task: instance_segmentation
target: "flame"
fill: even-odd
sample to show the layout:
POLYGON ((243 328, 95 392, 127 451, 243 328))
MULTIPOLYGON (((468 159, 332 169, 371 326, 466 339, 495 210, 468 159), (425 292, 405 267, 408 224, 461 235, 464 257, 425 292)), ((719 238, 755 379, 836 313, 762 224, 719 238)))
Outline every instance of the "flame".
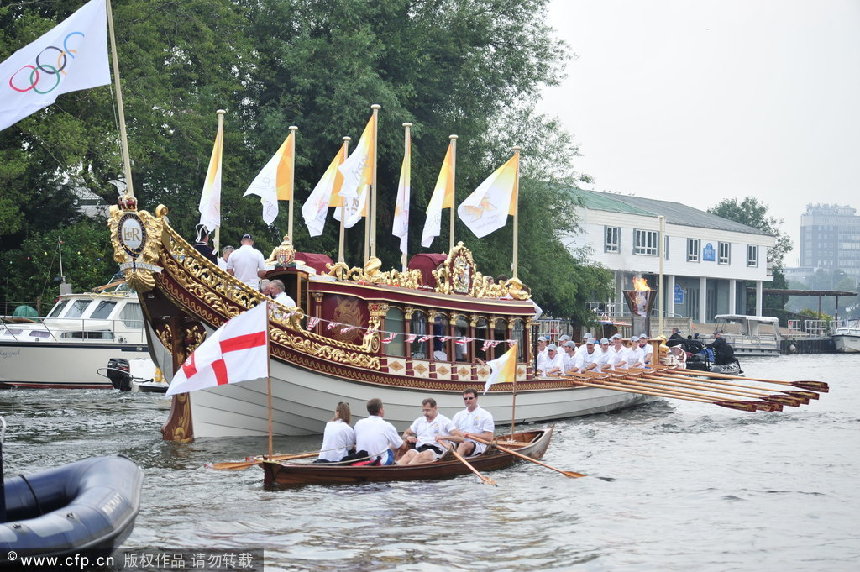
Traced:
POLYGON ((646 279, 639 276, 634 276, 632 279, 634 291, 650 291, 651 289, 648 284, 646 279))

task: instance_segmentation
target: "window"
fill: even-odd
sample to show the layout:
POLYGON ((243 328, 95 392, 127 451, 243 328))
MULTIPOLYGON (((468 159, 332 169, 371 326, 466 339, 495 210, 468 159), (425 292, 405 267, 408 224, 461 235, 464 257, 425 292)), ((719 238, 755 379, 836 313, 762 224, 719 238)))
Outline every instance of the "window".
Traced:
POLYGON ((143 314, 139 303, 127 303, 120 311, 118 318, 127 328, 139 328, 143 327, 143 314))
POLYGON ((725 242, 718 242, 718 264, 725 265, 730 264, 731 260, 731 243, 725 242))
POLYGON ((620 252, 620 227, 607 227, 605 229, 605 252, 610 253, 616 253, 620 252))
POLYGON ((754 245, 748 245, 747 250, 747 266, 752 267, 758 267, 758 246, 754 245))
POLYGON ((658 253, 658 232, 656 231, 639 229, 634 229, 634 245, 633 254, 638 255, 656 256, 658 253))
POLYGON ((669 260, 669 243, 670 245, 669 236, 665 234, 664 239, 664 258, 665 260, 669 260))
POLYGON ((76 318, 81 317, 86 309, 90 304, 92 300, 86 299, 80 299, 74 301, 65 317, 68 318, 76 318))
POLYGON ((700 239, 687 239, 687 262, 700 262, 700 239))
POLYGON ((412 358, 417 359, 427 359, 429 354, 428 351, 428 345, 432 342, 428 341, 420 342, 419 340, 427 334, 427 318, 424 312, 418 311, 414 311, 411 320, 411 333, 418 335, 415 341, 411 344, 412 358))
POLYGON ((68 303, 68 300, 63 300, 58 302, 56 306, 52 309, 48 317, 55 317, 59 316, 68 303))
POLYGON ((96 308, 92 313, 90 317, 94 319, 107 319, 113 310, 116 305, 116 302, 110 301, 102 301, 98 303, 96 308))
POLYGON ((404 325, 403 311, 396 307, 390 307, 386 313, 384 325, 386 331, 390 333, 398 334, 387 346, 385 350, 386 355, 404 357, 403 329, 404 325))

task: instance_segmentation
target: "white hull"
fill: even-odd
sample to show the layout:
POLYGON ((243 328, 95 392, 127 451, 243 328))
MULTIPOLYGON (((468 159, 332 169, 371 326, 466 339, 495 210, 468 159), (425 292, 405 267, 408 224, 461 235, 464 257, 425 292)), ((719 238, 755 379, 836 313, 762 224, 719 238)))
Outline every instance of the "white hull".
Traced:
MULTIPOLYGON (((272 360, 273 433, 277 435, 294 436, 321 434, 338 401, 348 401, 354 417, 366 417, 365 403, 372 398, 380 398, 385 405, 385 418, 403 432, 421 413, 421 399, 431 396, 438 401, 440 412, 450 418, 463 407, 462 392, 437 392, 405 388, 397 388, 334 378, 272 360)), ((194 438, 213 437, 263 436, 268 434, 267 385, 265 378, 190 393, 194 438)), ((581 388, 518 392, 516 399, 516 423, 545 421, 610 411, 646 401, 644 396, 623 392, 585 387, 581 388)), ((510 424, 512 399, 509 392, 490 393, 480 396, 480 405, 493 414, 497 424, 510 424)), ((482 390, 481 384, 476 382, 475 389, 482 390)))
POLYGON ((860 353, 860 335, 854 334, 838 334, 831 336, 835 346, 836 353, 860 353))
POLYGON ((146 344, 139 345, 93 342, 70 343, 64 342, 23 342, 19 343, 2 341, 0 345, 0 385, 37 388, 77 388, 84 389, 99 388, 112 389, 111 381, 97 373, 98 368, 104 368, 110 358, 150 358, 146 344))

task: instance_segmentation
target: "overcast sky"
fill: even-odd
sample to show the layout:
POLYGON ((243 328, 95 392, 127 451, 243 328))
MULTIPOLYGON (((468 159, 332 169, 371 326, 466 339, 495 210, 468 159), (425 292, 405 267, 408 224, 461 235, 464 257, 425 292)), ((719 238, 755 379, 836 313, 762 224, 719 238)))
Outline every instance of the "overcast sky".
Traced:
POLYGON ((681 202, 705 210, 725 198, 756 197, 767 206, 771 215, 784 220, 782 228, 795 241, 795 249, 786 259, 787 266, 797 264, 800 216, 808 203, 834 203, 860 207, 860 0, 552 0, 549 20, 575 55, 563 85, 546 91, 541 110, 560 118, 579 146, 582 156, 576 169, 595 177, 594 189, 681 202))

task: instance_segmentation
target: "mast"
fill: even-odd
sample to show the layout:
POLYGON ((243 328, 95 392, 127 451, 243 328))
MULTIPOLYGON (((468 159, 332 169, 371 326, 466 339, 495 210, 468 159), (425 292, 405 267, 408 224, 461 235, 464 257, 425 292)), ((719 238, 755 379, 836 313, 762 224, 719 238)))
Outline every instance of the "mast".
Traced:
POLYGON ((289 187, 290 191, 288 213, 288 235, 293 242, 294 195, 295 167, 296 146, 296 132, 299 127, 292 125, 288 127, 292 141, 292 147, 290 155, 290 176, 289 187))
POLYGON ((453 252, 454 246, 455 209, 454 204, 456 185, 456 142, 459 136, 455 134, 451 134, 449 137, 452 153, 451 154, 451 168, 452 203, 449 209, 449 247, 448 251, 449 255, 453 252))
POLYGON ((126 128, 124 117, 124 108, 121 87, 117 53, 112 14, 112 8, 110 0, 106 0, 106 10, 109 36, 111 45, 112 61, 112 65, 117 102, 117 110, 120 133, 121 151, 123 162, 123 170, 127 185, 126 190, 126 195, 130 197, 134 197, 134 190, 130 162, 126 128))
POLYGON ((517 145, 512 148, 517 158, 515 184, 513 200, 516 201, 516 208, 514 213, 513 226, 513 244, 512 267, 512 277, 517 279, 518 267, 518 205, 519 183, 520 176, 519 157, 521 147, 517 145))
MULTIPOLYGON (((401 123, 405 130, 404 149, 404 155, 411 157, 411 127, 413 123, 401 123)), ((401 265, 403 273, 407 271, 407 252, 401 252, 401 265)), ((405 182, 406 189, 411 187, 411 158, 408 173, 408 178, 405 182)), ((402 205, 407 211, 407 222, 408 220, 408 210, 409 204, 402 205)))
MULTIPOLYGON (((220 108, 217 112, 217 133, 216 138, 221 139, 222 151, 222 158, 223 156, 223 121, 226 110, 220 108)), ((219 219, 219 225, 215 227, 215 232, 213 240, 213 248, 216 256, 219 256, 220 246, 220 229, 221 225, 219 219)), ((220 190, 219 192, 219 214, 220 212, 220 190)))
MULTIPOLYGON (((338 263, 344 263, 344 236, 345 232, 344 225, 345 214, 343 197, 337 191, 340 198, 340 203, 341 215, 339 229, 338 256, 338 263)), ((343 160, 341 164, 345 161, 349 153, 349 144, 351 139, 348 135, 343 137, 342 152, 343 160)), ((337 179, 339 176, 343 180, 343 175, 338 171, 335 178, 334 185, 336 189, 337 183, 337 179)))
POLYGON ((365 253, 364 262, 366 263, 370 258, 375 257, 376 237, 376 198, 377 176, 377 156, 378 112, 381 107, 379 104, 372 104, 371 108, 373 111, 373 154, 371 167, 372 179, 370 193, 367 206, 369 212, 365 226, 366 230, 365 253))

